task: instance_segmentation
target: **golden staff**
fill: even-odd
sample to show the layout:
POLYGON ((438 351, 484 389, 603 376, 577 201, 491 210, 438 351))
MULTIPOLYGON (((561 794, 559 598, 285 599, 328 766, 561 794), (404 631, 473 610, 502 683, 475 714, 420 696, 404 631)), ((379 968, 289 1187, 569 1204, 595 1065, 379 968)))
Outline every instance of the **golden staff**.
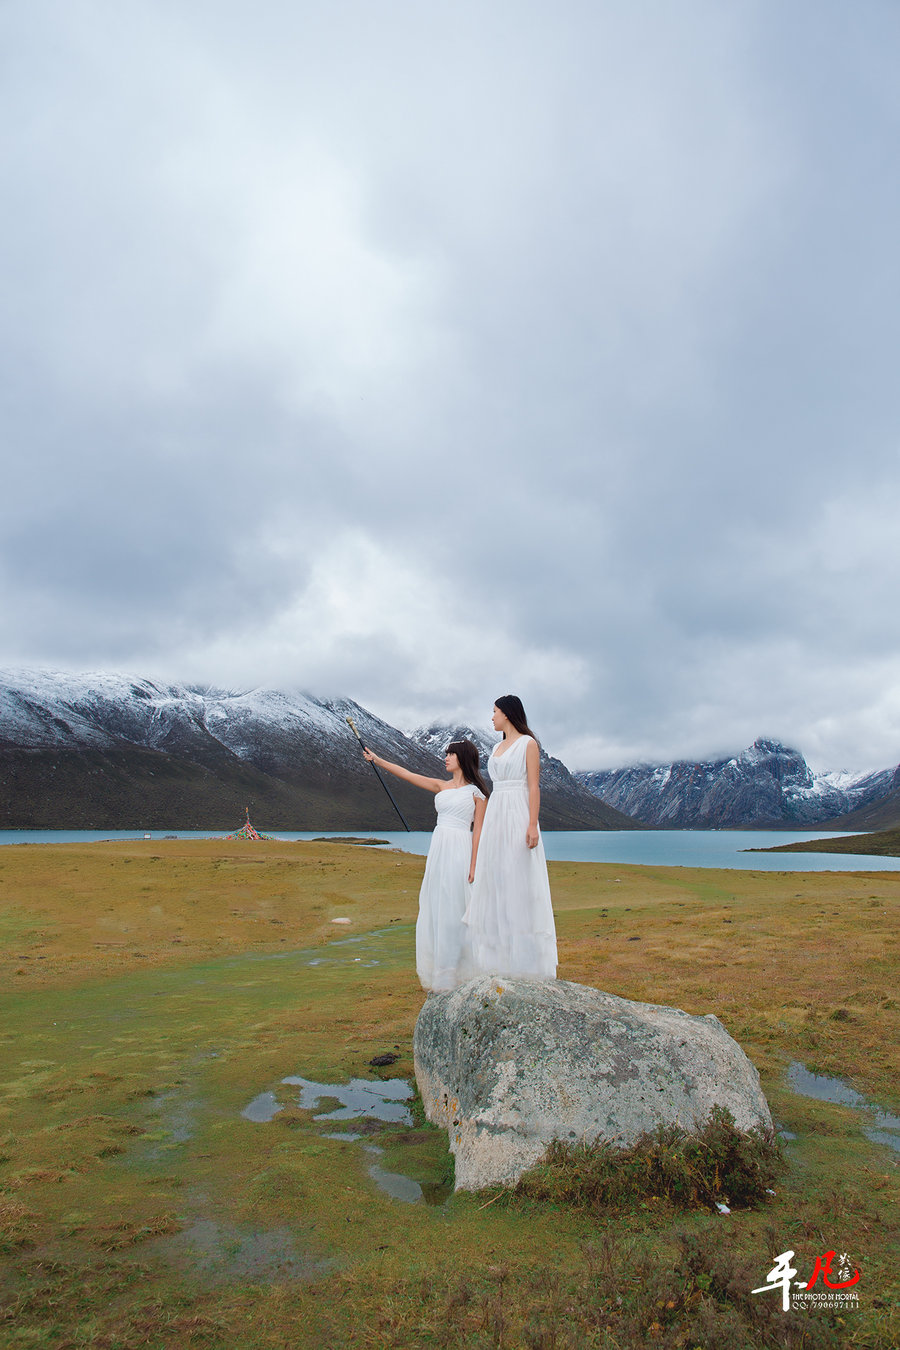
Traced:
MULTIPOLYGON (((409 826, 404 817, 387 784, 382 777, 376 765, 371 761, 367 761, 370 765, 388 796, 402 823, 407 832, 411 832, 409 826)), ((367 748, 363 743, 354 721, 351 717, 347 716, 346 720, 363 749, 367 748)))

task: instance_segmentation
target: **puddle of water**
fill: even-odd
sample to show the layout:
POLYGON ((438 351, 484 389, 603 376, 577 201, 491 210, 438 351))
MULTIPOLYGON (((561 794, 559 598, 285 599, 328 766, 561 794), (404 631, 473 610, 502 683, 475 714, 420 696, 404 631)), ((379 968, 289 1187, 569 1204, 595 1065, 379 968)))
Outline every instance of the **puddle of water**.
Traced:
POLYGON ((339 962, 336 958, 317 958, 310 960, 305 963, 307 967, 314 967, 335 964, 359 963, 368 968, 378 966, 382 963, 379 959, 365 960, 361 957, 349 957, 343 956, 339 962))
POLYGON ((454 1192, 454 1184, 447 1182, 422 1184, 423 1199, 427 1205, 435 1207, 443 1207, 452 1199, 454 1192))
POLYGON ((203 1105, 198 1099, 181 1096, 179 1092, 174 1091, 156 1095, 148 1099, 145 1107, 149 1123, 157 1134, 161 1131, 163 1138, 149 1138, 136 1146, 136 1154, 145 1161, 158 1162, 176 1145, 184 1144, 194 1138, 197 1128, 196 1115, 203 1105))
POLYGON ((317 1120, 347 1120, 367 1117, 390 1123, 412 1124, 412 1118, 406 1103, 413 1095, 411 1087, 403 1080, 371 1080, 351 1079, 350 1084, 326 1084, 291 1076, 282 1079, 282 1084, 301 1087, 298 1104, 301 1109, 314 1110, 323 1099, 336 1100, 342 1104, 337 1109, 319 1113, 313 1117, 317 1120))
POLYGON ((853 1107, 859 1109, 868 1105, 866 1099, 853 1088, 836 1078, 812 1072, 799 1062, 793 1062, 788 1069, 788 1082, 799 1094, 832 1103, 853 1107))
POLYGON ((196 1130, 195 1112, 199 1109, 201 1102, 194 1100, 180 1101, 164 1112, 165 1125, 172 1141, 178 1143, 186 1142, 194 1137, 196 1130))
MULTIPOLYGON (((422 1187, 415 1181, 401 1174, 389 1172, 373 1163, 368 1167, 368 1174, 380 1189, 392 1197, 408 1203, 417 1203, 423 1199, 422 1187)), ((384 1154, 384 1150, 376 1145, 364 1145, 364 1152, 378 1157, 384 1154)))
POLYGON ((863 1127, 863 1134, 872 1142, 886 1146, 900 1153, 900 1119, 893 1117, 887 1117, 893 1120, 897 1120, 897 1125, 891 1127, 890 1131, 867 1127, 863 1127))
MULTIPOLYGON (((293 1075, 281 1080, 283 1084, 301 1088, 298 1104, 302 1109, 313 1110, 324 1100, 340 1102, 339 1108, 318 1113, 313 1117, 315 1121, 376 1120, 386 1123, 412 1125, 412 1118, 407 1103, 413 1095, 411 1087, 403 1079, 373 1080, 352 1079, 348 1084, 319 1083, 293 1075)), ((372 1162, 367 1172, 378 1187, 393 1198, 408 1203, 444 1204, 452 1194, 452 1186, 435 1183, 424 1185, 402 1174, 389 1171, 372 1162)), ((257 1123, 268 1123, 282 1108, 273 1092, 264 1092, 257 1095, 240 1113, 244 1118, 257 1123)), ((322 1137, 354 1143, 365 1136, 360 1131, 328 1131, 322 1137)), ((385 1150, 375 1144, 364 1144, 364 1151, 371 1156, 382 1156, 385 1150)))
POLYGON ((329 942, 324 949, 318 949, 312 959, 306 962, 307 966, 330 964, 362 964, 367 967, 380 966, 385 953, 384 948, 385 939, 395 943, 397 930, 383 929, 363 934, 356 934, 329 942), (346 948, 356 948, 356 953, 342 950, 346 948))
POLYGON ((263 1092, 253 1099, 241 1112, 242 1117, 256 1123, 268 1123, 282 1108, 273 1092, 263 1092))
POLYGON ((837 1104, 868 1112, 873 1116, 874 1126, 863 1126, 862 1133, 872 1142, 883 1144, 900 1153, 900 1118, 871 1103, 861 1094, 838 1078, 811 1072, 802 1063, 794 1061, 789 1067, 787 1077, 789 1085, 799 1094, 830 1103, 837 1104))
POLYGON ((398 958, 409 943, 409 932, 399 928, 385 928, 330 941, 320 947, 291 949, 286 951, 245 953, 241 955, 222 958, 222 968, 231 970, 245 968, 253 964, 273 961, 294 962, 304 968, 326 965, 333 966, 360 963, 366 966, 378 966, 394 957, 398 958))
POLYGON ((374 930, 368 933, 350 935, 342 939, 336 939, 326 945, 330 948, 349 946, 357 946, 361 944, 371 944, 373 939, 378 939, 393 936, 394 930, 389 928, 374 930))
POLYGON ((235 1280, 268 1281, 291 1279, 311 1279, 326 1273, 333 1265, 297 1251, 292 1234, 285 1228, 262 1232, 250 1231, 202 1217, 177 1234, 158 1240, 158 1248, 168 1259, 189 1264, 211 1282, 235 1280))

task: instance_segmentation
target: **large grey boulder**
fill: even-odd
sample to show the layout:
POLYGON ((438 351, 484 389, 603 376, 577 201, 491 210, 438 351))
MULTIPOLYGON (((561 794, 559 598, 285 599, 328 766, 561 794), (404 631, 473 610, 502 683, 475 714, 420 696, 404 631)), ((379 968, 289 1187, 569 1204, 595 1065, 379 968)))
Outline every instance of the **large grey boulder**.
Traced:
POLYGON ((599 1138, 624 1148, 658 1125, 676 1123, 689 1130, 705 1120, 714 1104, 729 1108, 739 1129, 773 1126, 756 1068, 714 1015, 694 1016, 675 1008, 631 1001, 571 982, 480 977, 451 992, 429 996, 418 1017, 414 1034, 415 1073, 428 1120, 447 1129, 456 1164, 456 1189, 475 1190, 494 1184, 512 1184, 542 1157, 552 1139, 591 1142, 599 1138))

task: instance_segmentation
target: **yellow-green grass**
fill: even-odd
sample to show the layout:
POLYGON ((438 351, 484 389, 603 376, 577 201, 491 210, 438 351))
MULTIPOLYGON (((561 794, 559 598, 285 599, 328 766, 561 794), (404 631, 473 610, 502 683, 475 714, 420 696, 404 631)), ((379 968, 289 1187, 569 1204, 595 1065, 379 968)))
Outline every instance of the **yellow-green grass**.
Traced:
MULTIPOLYGON (((791 1060, 840 1077, 883 1106, 897 1110, 897 923, 900 877, 890 873, 760 873, 559 863, 550 866, 560 941, 560 975, 621 995, 717 1015, 757 1064, 776 1119, 799 1138, 788 1147, 789 1172, 764 1210, 683 1217, 657 1204, 604 1218, 526 1200, 458 1195, 447 1206, 405 1205, 374 1187, 361 1143, 331 1140, 280 1080, 291 1074, 333 1083, 354 1077, 412 1077, 411 1033, 422 996, 414 973, 413 926, 423 859, 333 844, 144 841, 111 844, 6 846, 0 852, 0 1259, 1 1343, 17 1346, 618 1346, 895 1345, 900 1339, 891 1311, 897 1235, 898 1156, 864 1138, 860 1113, 795 1096, 784 1081, 791 1060), (773 1295, 752 1296, 778 1253, 791 1247, 806 1264, 831 1247, 851 1254, 862 1272, 859 1313, 782 1315, 773 1295), (269 1123, 253 1124, 239 1114, 253 1096, 271 1090, 287 1107, 269 1123), (400 1055, 393 1067, 373 1071, 367 1061, 385 1050, 400 1055)), ((379 1165, 439 1185, 450 1164, 443 1134, 385 1126, 379 1165)))

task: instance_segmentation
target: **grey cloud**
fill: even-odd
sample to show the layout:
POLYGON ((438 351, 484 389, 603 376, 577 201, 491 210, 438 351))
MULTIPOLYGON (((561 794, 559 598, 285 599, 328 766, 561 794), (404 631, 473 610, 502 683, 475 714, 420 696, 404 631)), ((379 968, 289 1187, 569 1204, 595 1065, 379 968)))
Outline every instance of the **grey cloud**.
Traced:
POLYGON ((899 578, 888 507, 898 496, 898 193, 893 166, 898 18, 892 5, 768 4, 480 6, 218 3, 37 5, 3 11, 3 41, 11 55, 2 126, 3 245, 6 490, 0 509, 8 661, 151 666, 172 679, 190 672, 226 684, 232 677, 327 683, 412 723, 447 711, 474 718, 486 700, 518 684, 555 742, 584 767, 632 754, 708 753, 771 731, 862 766, 900 759, 897 638, 888 617, 899 578), (366 537, 383 561, 408 633, 392 630, 392 600, 366 591, 366 550, 331 607, 317 565, 347 530, 366 537), (437 663, 445 637, 478 649, 478 661, 437 663), (350 616, 354 586, 367 595, 372 632, 350 616))

